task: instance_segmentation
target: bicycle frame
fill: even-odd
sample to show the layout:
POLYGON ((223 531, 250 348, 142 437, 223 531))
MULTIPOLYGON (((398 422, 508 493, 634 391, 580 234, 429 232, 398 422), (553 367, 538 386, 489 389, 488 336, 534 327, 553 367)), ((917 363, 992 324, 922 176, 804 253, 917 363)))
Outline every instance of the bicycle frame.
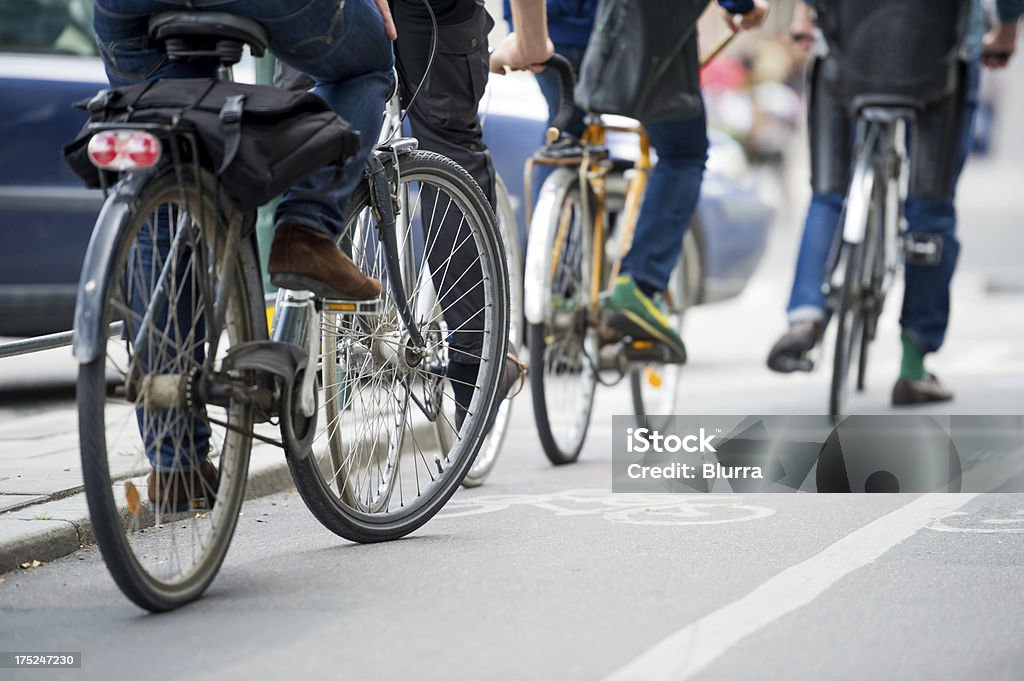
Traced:
POLYGON ((837 232, 832 261, 832 275, 829 291, 836 292, 848 283, 844 281, 846 272, 841 262, 849 247, 865 243, 878 248, 868 256, 881 259, 880 270, 884 275, 879 292, 883 298, 900 267, 905 223, 904 208, 909 186, 909 160, 906 141, 908 129, 914 118, 914 110, 894 107, 867 107, 861 111, 858 121, 857 146, 858 150, 846 199, 844 219, 841 231, 837 232), (885 205, 873 206, 876 182, 884 182, 885 205), (877 211, 878 234, 869 233, 872 209, 877 211))

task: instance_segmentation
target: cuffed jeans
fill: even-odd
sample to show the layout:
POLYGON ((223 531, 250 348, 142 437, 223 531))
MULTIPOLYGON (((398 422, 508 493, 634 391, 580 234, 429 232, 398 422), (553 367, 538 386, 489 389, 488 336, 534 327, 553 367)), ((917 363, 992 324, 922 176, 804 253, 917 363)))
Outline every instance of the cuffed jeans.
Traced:
MULTIPOLYGON (((956 234, 955 192, 942 201, 907 198, 905 209, 909 232, 936 235, 942 239, 942 258, 936 266, 906 264, 905 271, 905 290, 900 323, 904 331, 914 337, 923 353, 933 352, 941 348, 948 324, 950 305, 950 286, 960 247, 956 234)), ((838 194, 814 194, 805 222, 790 299, 787 309, 790 322, 824 320, 826 313, 826 298, 822 287, 828 275, 827 266, 842 211, 843 196, 838 194)), ((978 100, 979 66, 976 62, 968 68, 965 89, 966 104, 960 133, 956 175, 958 179, 970 149, 974 121, 978 100)))

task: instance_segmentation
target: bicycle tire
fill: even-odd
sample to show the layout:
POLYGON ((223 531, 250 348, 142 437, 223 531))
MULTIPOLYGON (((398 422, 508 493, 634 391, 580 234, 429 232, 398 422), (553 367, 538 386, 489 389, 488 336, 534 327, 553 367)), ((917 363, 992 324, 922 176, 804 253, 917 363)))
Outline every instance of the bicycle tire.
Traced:
POLYGON ((867 220, 863 238, 859 243, 842 243, 841 265, 846 268, 836 316, 836 339, 832 375, 830 385, 829 410, 831 416, 845 415, 851 363, 856 356, 858 364, 857 386, 861 384, 866 368, 866 349, 862 346, 867 337, 866 312, 866 297, 873 284, 879 238, 879 221, 884 199, 882 185, 873 169, 867 177, 870 187, 866 195, 869 204, 863 214, 867 220))
POLYGON ((592 362, 598 357, 596 337, 590 323, 589 294, 591 283, 591 250, 581 218, 580 190, 574 174, 560 170, 550 175, 545 181, 531 227, 531 234, 549 234, 553 243, 530 243, 529 249, 537 248, 555 258, 545 270, 545 279, 540 285, 548 292, 550 303, 543 323, 527 323, 527 342, 530 358, 530 384, 535 422, 545 455, 553 465, 564 465, 577 461, 587 435, 597 381, 592 362), (563 432, 562 422, 571 422, 567 432, 563 432), (545 203, 545 195, 553 196, 550 205, 545 203), (565 420, 558 412, 569 413, 565 420), (544 211, 547 204, 555 210, 544 211))
MULTIPOLYGON (((658 430, 666 427, 667 423, 649 417, 656 415, 668 416, 674 414, 683 368, 682 364, 650 364, 630 369, 630 389, 634 413, 639 424, 652 430, 658 430)), ((697 232, 699 227, 695 216, 684 238, 680 258, 670 275, 669 288, 672 299, 669 303, 669 317, 675 330, 682 338, 686 311, 695 304, 697 293, 695 286, 699 281, 700 257, 700 239, 697 232)))
MULTIPOLYGON (((419 372, 410 368, 394 429, 388 431, 383 462, 378 451, 380 431, 365 433, 353 412, 379 405, 381 412, 391 409, 390 403, 376 403, 358 396, 373 390, 378 378, 393 370, 373 357, 357 367, 357 328, 368 328, 367 323, 325 311, 322 326, 324 352, 321 361, 324 418, 317 420, 321 429, 314 440, 312 453, 300 462, 289 458, 289 466, 299 494, 316 518, 331 531, 348 540, 364 543, 394 540, 415 531, 437 513, 456 490, 472 464, 493 418, 500 374, 506 350, 508 326, 508 277, 496 220, 487 199, 470 174, 448 158, 430 152, 411 151, 398 157, 398 178, 408 186, 418 182, 422 192, 409 211, 413 216, 422 204, 423 182, 442 189, 450 198, 444 217, 453 205, 463 212, 463 222, 470 225, 466 244, 471 238, 479 257, 485 296, 482 349, 473 400, 452 449, 446 452, 438 429, 442 418, 454 432, 457 428, 451 417, 455 399, 442 375, 428 370, 429 360, 419 372), (406 456, 405 446, 418 447, 423 432, 435 435, 437 449, 415 452, 425 465, 417 467, 417 456, 406 456), (364 499, 353 491, 359 479, 360 466, 365 468, 368 494, 373 492, 372 475, 378 475, 378 497, 364 499), (432 420, 411 396, 422 387, 424 403, 437 409, 432 420), (405 498, 405 485, 417 484, 415 498, 405 498), (413 423, 417 407, 427 423, 413 423), (365 366, 377 371, 368 378, 362 373, 365 366), (429 478, 424 487, 418 487, 421 475, 429 478), (439 468, 436 477, 431 470, 431 462, 439 468)), ((364 181, 351 198, 345 236, 340 240, 360 267, 377 267, 373 245, 365 243, 376 233, 367 222, 371 219, 369 187, 364 181)), ((410 275, 416 283, 409 303, 421 313, 425 304, 432 311, 429 295, 436 296, 436 270, 424 275, 433 241, 424 236, 420 269, 410 275)), ((443 315, 422 326, 426 337, 438 339, 432 349, 441 355, 448 331, 432 326, 446 324, 443 315)), ((411 233, 403 243, 411 250, 416 237, 411 233)), ((381 420, 378 413, 375 420, 363 419, 372 427, 381 420)), ((381 306, 387 308, 388 295, 383 294, 381 306)), ((437 215, 437 198, 431 220, 437 215)), ((367 347, 375 341, 366 335, 367 347)))
MULTIPOLYGON (((518 224, 508 191, 501 177, 495 175, 496 214, 508 265, 509 299, 509 344, 520 359, 524 354, 523 275, 518 224)), ((513 407, 513 400, 503 398, 497 409, 492 426, 473 463, 463 480, 463 486, 469 488, 481 486, 493 470, 504 442, 513 407)))
MULTIPOLYGON (((172 376, 197 363, 198 346, 208 351, 210 338, 205 310, 208 302, 199 274, 207 275, 199 256, 220 238, 224 225, 214 221, 214 178, 205 172, 197 179, 189 169, 183 169, 181 188, 172 168, 152 176, 129 176, 116 188, 99 216, 96 233, 116 231, 111 254, 97 271, 82 270, 82 286, 97 293, 101 334, 98 357, 80 366, 77 382, 78 415, 84 484, 93 530, 105 562, 120 590, 140 607, 157 612, 173 609, 199 597, 214 579, 229 548, 243 500, 251 445, 252 407, 232 401, 224 408, 204 406, 205 420, 174 407, 155 411, 146 407, 135 369, 147 376, 172 376), (181 464, 179 452, 185 442, 195 445, 196 431, 204 420, 211 432, 210 443, 221 443, 221 451, 211 453, 221 470, 214 506, 205 513, 166 508, 161 502, 146 504, 138 490, 150 468, 146 447, 175 446, 173 467, 181 464), (166 294, 179 301, 172 316, 169 306, 147 318, 141 311, 157 286, 151 276, 158 270, 166 294), (140 328, 131 341, 111 336, 105 329, 120 317, 140 328), (165 223, 170 241, 166 254, 154 247, 150 256, 144 255, 148 244, 159 241, 165 223), (186 351, 174 355, 172 344, 185 329, 186 351), (192 562, 186 571, 180 546, 191 541, 192 562), (118 388, 140 392, 131 403, 117 396, 118 388), (178 321, 183 298, 188 304, 189 322, 178 321), (209 420, 214 417, 241 432, 219 428, 209 420), (170 233, 183 234, 190 224, 192 236, 174 240, 170 233), (111 395, 110 372, 119 376, 111 395), (161 371, 149 371, 156 356, 161 371), (176 560, 182 574, 172 574, 176 560), (146 349, 137 351, 139 338, 146 349), (168 218, 161 223, 161 210, 168 218)), ((243 237, 233 255, 225 255, 212 276, 234 277, 220 349, 267 336, 259 265, 253 243, 243 237)), ((252 214, 229 213, 229 219, 252 220, 252 214)))

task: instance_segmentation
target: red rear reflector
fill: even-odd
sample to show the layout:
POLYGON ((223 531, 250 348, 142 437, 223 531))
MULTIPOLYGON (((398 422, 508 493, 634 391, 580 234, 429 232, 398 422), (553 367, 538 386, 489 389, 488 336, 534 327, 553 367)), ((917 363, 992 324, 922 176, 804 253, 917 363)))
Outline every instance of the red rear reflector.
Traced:
POLYGON ((119 171, 145 169, 153 166, 159 161, 162 151, 160 141, 150 133, 139 131, 104 131, 93 136, 88 143, 88 155, 93 165, 105 170, 119 171))

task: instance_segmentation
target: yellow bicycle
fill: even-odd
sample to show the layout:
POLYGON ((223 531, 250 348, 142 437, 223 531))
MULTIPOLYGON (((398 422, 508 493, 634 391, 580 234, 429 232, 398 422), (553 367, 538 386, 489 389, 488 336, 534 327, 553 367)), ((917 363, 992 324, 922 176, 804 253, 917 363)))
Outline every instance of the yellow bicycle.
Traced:
MULTIPOLYGON (((531 371, 531 388, 536 425, 546 454, 554 465, 575 462, 585 440, 597 384, 612 384, 629 376, 635 414, 642 419, 674 412, 682 365, 672 363, 670 350, 653 341, 620 337, 601 323, 601 294, 617 277, 620 259, 628 252, 653 165, 650 141, 641 124, 621 117, 589 115, 579 142, 560 132, 571 112, 572 73, 568 64, 552 63, 563 78, 563 108, 548 134, 547 144, 528 161, 524 172, 530 233, 527 247, 524 302, 531 371), (633 164, 614 161, 608 145, 610 135, 636 136, 640 149, 633 164), (530 204, 532 175, 538 165, 555 168, 542 184, 534 209, 530 204)), ((685 308, 693 300, 699 280, 691 276, 699 265, 699 244, 692 228, 684 239, 683 254, 661 299, 674 328, 681 333, 685 308)))

